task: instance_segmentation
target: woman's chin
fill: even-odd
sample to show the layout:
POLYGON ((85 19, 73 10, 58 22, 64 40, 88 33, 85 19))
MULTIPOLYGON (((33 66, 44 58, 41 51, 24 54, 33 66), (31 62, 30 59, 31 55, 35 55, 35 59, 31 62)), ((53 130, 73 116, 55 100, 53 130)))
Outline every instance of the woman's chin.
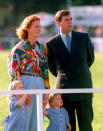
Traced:
POLYGON ((40 34, 39 34, 35 36, 36 39, 40 37, 40 34))

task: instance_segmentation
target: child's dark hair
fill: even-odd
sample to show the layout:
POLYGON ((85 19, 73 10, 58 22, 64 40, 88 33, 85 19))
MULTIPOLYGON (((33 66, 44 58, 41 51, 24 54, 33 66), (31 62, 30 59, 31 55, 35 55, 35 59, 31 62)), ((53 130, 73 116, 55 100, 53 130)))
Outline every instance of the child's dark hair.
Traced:
POLYGON ((72 13, 68 10, 61 10, 57 12, 55 16, 55 20, 57 21, 61 21, 62 17, 65 16, 70 15, 72 13))
POLYGON ((50 108, 54 107, 52 103, 53 103, 54 98, 59 95, 62 96, 61 94, 57 93, 58 94, 54 94, 50 95, 49 102, 49 106, 50 108))

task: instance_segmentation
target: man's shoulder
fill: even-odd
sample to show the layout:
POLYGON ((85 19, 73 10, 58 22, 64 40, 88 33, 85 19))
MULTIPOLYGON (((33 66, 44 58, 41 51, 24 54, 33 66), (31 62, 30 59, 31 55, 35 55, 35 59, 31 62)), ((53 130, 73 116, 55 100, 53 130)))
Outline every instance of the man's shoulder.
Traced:
POLYGON ((72 30, 74 31, 71 32, 79 35, 88 35, 88 32, 81 32, 72 30))
POLYGON ((46 43, 46 44, 53 43, 54 43, 59 36, 59 34, 56 34, 56 35, 50 38, 46 43))
POLYGON ((77 35, 84 36, 86 35, 87 37, 88 33, 89 32, 84 32, 74 31, 73 29, 72 33, 77 35))

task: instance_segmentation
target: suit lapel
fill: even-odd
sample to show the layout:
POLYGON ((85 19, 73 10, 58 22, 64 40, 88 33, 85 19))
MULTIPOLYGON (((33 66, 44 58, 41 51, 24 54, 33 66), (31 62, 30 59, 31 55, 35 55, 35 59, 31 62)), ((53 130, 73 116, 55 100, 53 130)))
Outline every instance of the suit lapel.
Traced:
POLYGON ((69 56, 69 59, 71 55, 71 57, 74 56, 78 55, 79 42, 78 44, 79 37, 78 33, 77 33, 74 31, 72 31, 72 35, 71 44, 71 53, 69 53, 65 45, 64 44, 64 43, 59 33, 57 34, 56 41, 57 45, 56 43, 56 49, 59 51, 57 51, 59 56, 61 56, 61 52, 62 53, 62 57, 65 57, 63 58, 68 59, 69 56))
POLYGON ((57 59, 58 59, 62 66, 64 66, 64 68, 66 68, 66 64, 64 63, 68 63, 69 60, 70 62, 70 55, 64 44, 62 39, 61 38, 59 33, 56 38, 56 39, 54 47, 55 45, 55 51, 57 59))
POLYGON ((68 55, 66 56, 70 55, 70 54, 67 49, 66 46, 65 46, 63 41, 59 33, 57 36, 57 40, 56 38, 58 44, 58 48, 57 49, 61 52, 63 56, 65 56, 68 55))
POLYGON ((74 31, 72 31, 72 35, 71 44, 71 56, 74 55, 78 54, 78 51, 79 45, 78 43, 79 41, 78 42, 79 38, 78 34, 74 31))

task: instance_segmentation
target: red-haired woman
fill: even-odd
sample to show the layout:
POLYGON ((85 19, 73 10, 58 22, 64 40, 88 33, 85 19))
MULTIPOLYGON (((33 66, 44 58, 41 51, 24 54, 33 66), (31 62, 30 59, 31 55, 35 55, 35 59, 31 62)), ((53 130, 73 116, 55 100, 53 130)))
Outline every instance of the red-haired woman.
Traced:
MULTIPOLYGON (((25 89, 48 89, 49 87, 48 71, 47 60, 45 56, 44 55, 44 48, 37 40, 38 37, 40 37, 41 27, 40 22, 40 18, 36 15, 31 15, 27 17, 26 17, 21 24, 16 30, 17 35, 21 41, 16 45, 13 48, 10 52, 9 56, 8 57, 8 70, 11 80, 11 81, 18 80, 22 80, 25 89)), ((26 126, 26 131, 37 131, 37 108, 36 99, 36 95, 32 95, 32 102, 27 111, 26 112, 26 118, 27 122, 26 126)), ((45 95, 44 100, 48 99, 48 97, 49 96, 45 95)))

